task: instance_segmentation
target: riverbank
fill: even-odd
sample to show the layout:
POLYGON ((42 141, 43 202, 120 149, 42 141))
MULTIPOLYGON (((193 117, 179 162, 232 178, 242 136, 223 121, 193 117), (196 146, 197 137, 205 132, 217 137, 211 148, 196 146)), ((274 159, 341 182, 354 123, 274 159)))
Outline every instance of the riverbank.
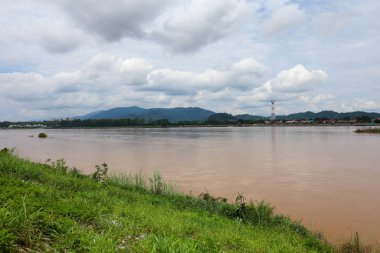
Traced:
POLYGON ((332 248, 311 231, 283 216, 273 214, 273 209, 265 203, 249 204, 240 196, 234 204, 225 203, 222 198, 216 199, 206 194, 199 198, 177 193, 164 183, 157 173, 149 181, 140 176, 132 177, 107 177, 103 166, 99 166, 97 175, 93 177, 83 175, 74 169, 70 169, 61 161, 48 165, 21 159, 7 151, 2 151, 0 155, 1 206, 0 213, 0 246, 3 252, 55 251, 116 252, 272 252, 333 252, 332 248))
POLYGON ((113 129, 117 128, 136 129, 150 129, 173 128, 213 128, 236 127, 327 127, 331 126, 340 127, 372 127, 380 127, 380 124, 376 123, 313 123, 298 123, 300 122, 292 123, 277 123, 273 124, 268 122, 269 123, 245 124, 211 124, 213 125, 205 124, 179 124, 157 125, 140 125, 136 126, 130 125, 121 126, 117 125, 113 126, 69 126, 65 127, 59 126, 52 127, 40 126, 35 127, 31 126, 0 127, 0 130, 7 130, 11 129, 14 130, 37 129, 94 129, 113 129))

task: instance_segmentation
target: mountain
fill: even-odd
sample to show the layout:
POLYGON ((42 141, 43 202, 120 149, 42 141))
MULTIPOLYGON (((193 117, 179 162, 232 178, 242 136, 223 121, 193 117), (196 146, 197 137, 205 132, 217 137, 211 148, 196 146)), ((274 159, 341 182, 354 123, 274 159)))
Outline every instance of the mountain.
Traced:
MULTIPOLYGON (((205 121, 214 122, 229 122, 243 120, 247 121, 251 120, 252 121, 269 120, 269 117, 246 114, 233 115, 224 113, 217 113, 197 107, 190 107, 186 108, 182 107, 170 108, 154 108, 146 109, 135 106, 129 107, 119 107, 106 110, 92 112, 76 118, 79 119, 124 119, 128 118, 131 119, 138 118, 147 121, 152 121, 162 119, 166 119, 173 123, 181 121, 196 121, 201 122, 205 121)), ((339 113, 334 111, 323 111, 315 113, 308 110, 307 112, 297 113, 286 115, 279 115, 275 118, 278 120, 299 120, 306 119, 310 120, 319 119, 333 119, 337 120, 342 119, 360 119, 363 121, 369 121, 368 119, 380 118, 380 113, 358 111, 354 112, 339 113)))
POLYGON ((133 107, 119 107, 101 111, 98 113, 94 113, 87 119, 110 119, 129 118, 142 118, 138 116, 146 110, 146 109, 141 108, 136 106, 131 106, 133 107))
POLYGON ((77 118, 82 119, 104 119, 137 118, 146 120, 146 121, 162 119, 167 119, 171 122, 186 121, 204 121, 210 116, 214 114, 214 112, 200 108, 196 107, 191 107, 185 108, 181 107, 173 108, 154 108, 146 109, 135 106, 130 107, 122 107, 114 108, 107 110, 90 113, 77 118))
POLYGON ((342 119, 350 119, 368 117, 369 119, 378 118, 380 117, 380 113, 368 112, 358 111, 354 112, 350 112, 340 113, 333 111, 323 111, 316 113, 310 111, 306 111, 308 112, 290 114, 288 115, 280 115, 276 117, 276 119, 283 120, 299 120, 306 119, 310 120, 319 119, 333 119, 337 120, 342 119))

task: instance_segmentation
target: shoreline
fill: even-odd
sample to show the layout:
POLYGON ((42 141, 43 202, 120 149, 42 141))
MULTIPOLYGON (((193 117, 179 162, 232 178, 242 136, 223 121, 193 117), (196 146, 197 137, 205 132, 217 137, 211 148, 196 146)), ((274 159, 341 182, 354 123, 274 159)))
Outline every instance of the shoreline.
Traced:
POLYGON ((380 124, 368 124, 364 123, 362 124, 264 124, 242 125, 180 125, 158 126, 110 126, 102 127, 98 126, 92 127, 51 127, 47 128, 37 127, 22 127, 4 128, 0 128, 0 130, 4 130, 35 129, 92 129, 108 129, 119 128, 142 129, 154 129, 177 128, 216 128, 237 127, 235 128, 244 127, 248 128, 263 127, 380 127, 380 124))

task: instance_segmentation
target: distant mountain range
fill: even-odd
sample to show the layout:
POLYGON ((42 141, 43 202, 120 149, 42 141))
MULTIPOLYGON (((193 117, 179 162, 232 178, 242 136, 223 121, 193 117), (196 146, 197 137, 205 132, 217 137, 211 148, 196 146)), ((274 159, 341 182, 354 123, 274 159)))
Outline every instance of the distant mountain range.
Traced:
MULTIPOLYGON (((85 120, 83 119, 115 119, 128 118, 132 119, 136 118, 143 119, 146 121, 152 121, 162 119, 166 119, 173 123, 181 121, 195 121, 202 122, 207 120, 211 116, 212 121, 218 119, 218 120, 225 119, 230 121, 234 119, 237 120, 268 120, 268 117, 246 114, 233 115, 221 113, 215 113, 215 112, 197 107, 190 107, 186 108, 182 107, 170 108, 154 108, 146 109, 135 106, 130 107, 118 107, 107 110, 95 111, 79 117, 74 118, 85 120)), ((376 118, 380 118, 380 113, 358 111, 354 112, 339 113, 334 111, 323 111, 316 113, 308 111, 307 112, 297 113, 286 115, 281 115, 277 116, 277 119, 282 120, 299 120, 306 119, 310 120, 319 119, 350 119, 362 117, 367 117, 371 119, 376 118)))
POLYGON ((90 113, 76 118, 83 119, 113 119, 128 118, 132 119, 136 118, 143 119, 147 121, 152 121, 162 119, 166 119, 171 122, 188 121, 198 121, 203 122, 209 117, 214 114, 214 112, 200 108, 196 107, 191 107, 185 108, 181 107, 173 108, 154 108, 146 109, 135 106, 130 107, 122 107, 114 108, 107 110, 99 111, 90 113))
POLYGON ((276 117, 277 119, 288 120, 299 120, 306 119, 310 120, 319 119, 333 119, 337 120, 344 119, 352 119, 362 117, 367 117, 371 119, 376 118, 380 118, 380 113, 359 111, 351 112, 340 113, 333 111, 323 111, 316 113, 310 111, 306 111, 308 112, 290 114, 288 115, 280 115, 276 117))

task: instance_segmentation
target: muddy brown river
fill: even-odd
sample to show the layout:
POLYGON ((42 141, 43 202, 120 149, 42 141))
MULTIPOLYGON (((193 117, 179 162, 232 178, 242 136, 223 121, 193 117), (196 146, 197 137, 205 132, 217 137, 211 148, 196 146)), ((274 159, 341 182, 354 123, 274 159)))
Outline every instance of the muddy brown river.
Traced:
POLYGON ((58 129, 0 130, 0 147, 15 147, 18 154, 36 161, 44 161, 49 158, 54 160, 64 158, 70 166, 74 166, 86 173, 94 172, 94 165, 107 162, 112 173, 135 173, 141 171, 144 175, 159 170, 165 179, 181 187, 183 191, 198 194, 206 191, 217 196, 225 196, 232 200, 239 193, 243 193, 247 199, 260 200, 264 199, 273 205, 278 213, 286 214, 315 230, 323 232, 331 242, 337 243, 358 231, 366 241, 380 242, 380 135, 360 134, 354 133, 355 127, 250 127, 242 128, 228 127, 218 128, 204 127, 202 128, 175 128, 153 129, 146 128, 58 129), (42 131, 46 132, 49 137, 41 140, 36 136, 42 131))

